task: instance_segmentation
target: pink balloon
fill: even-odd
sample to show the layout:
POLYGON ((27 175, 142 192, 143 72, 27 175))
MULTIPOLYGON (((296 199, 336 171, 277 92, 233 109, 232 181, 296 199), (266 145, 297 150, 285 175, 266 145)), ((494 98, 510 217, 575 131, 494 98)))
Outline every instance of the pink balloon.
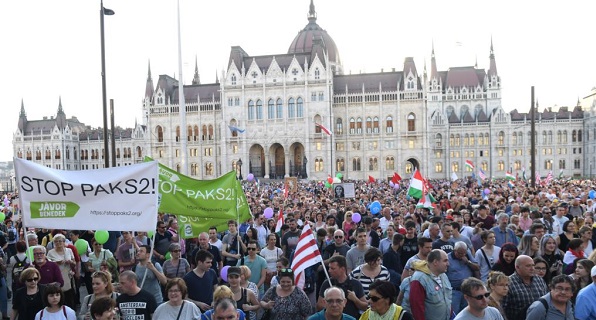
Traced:
POLYGON ((272 218, 273 216, 273 209, 268 207, 264 211, 264 217, 268 219, 272 218))
POLYGON ((352 219, 355 223, 359 223, 361 221, 361 217, 360 213, 356 213, 358 212, 354 213, 353 212, 352 219))
POLYGON ((229 266, 225 266, 221 269, 220 273, 221 279, 226 282, 227 282, 228 270, 231 267, 229 266))

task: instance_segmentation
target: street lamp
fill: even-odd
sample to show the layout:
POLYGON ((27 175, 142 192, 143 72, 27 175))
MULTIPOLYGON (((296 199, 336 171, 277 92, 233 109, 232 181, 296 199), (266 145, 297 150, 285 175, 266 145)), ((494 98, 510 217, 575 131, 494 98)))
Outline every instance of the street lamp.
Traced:
POLYGON ((103 114, 103 119, 104 151, 104 156, 105 168, 108 168, 110 163, 109 158, 108 131, 108 125, 107 102, 105 68, 105 51, 104 28, 104 15, 114 15, 114 11, 110 9, 104 8, 103 4, 103 0, 100 0, 100 27, 101 49, 101 64, 102 72, 101 70, 102 80, 102 92, 103 114))
POLYGON ((239 175, 238 179, 241 180, 243 179, 242 174, 242 161, 240 158, 237 162, 237 164, 239 168, 239 175))

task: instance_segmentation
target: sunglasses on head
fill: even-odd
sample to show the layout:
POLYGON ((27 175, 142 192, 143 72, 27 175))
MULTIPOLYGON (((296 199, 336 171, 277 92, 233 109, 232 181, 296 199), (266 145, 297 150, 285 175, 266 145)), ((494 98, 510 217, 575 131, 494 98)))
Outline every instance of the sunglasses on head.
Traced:
POLYGON ((491 295, 490 294, 488 291, 487 293, 478 295, 477 296, 473 296, 467 295, 470 297, 480 301, 481 300, 485 298, 487 298, 491 295))

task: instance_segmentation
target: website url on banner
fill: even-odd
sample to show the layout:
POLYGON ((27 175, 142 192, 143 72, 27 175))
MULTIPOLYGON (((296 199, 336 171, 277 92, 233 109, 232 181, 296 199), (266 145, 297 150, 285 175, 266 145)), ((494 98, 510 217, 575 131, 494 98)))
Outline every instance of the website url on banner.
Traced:
POLYGON ((142 211, 120 211, 100 210, 92 210, 91 209, 90 214, 100 216, 138 216, 142 215, 142 211))

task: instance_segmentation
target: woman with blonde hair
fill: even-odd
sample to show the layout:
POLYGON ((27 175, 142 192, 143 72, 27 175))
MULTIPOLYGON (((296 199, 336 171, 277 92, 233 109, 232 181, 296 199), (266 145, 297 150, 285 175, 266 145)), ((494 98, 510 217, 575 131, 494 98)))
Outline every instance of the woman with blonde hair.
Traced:
POLYGON ((44 286, 39 285, 39 281, 41 278, 40 272, 34 267, 29 267, 22 271, 19 280, 26 285, 18 289, 14 294, 12 305, 13 313, 11 319, 34 320, 36 313, 44 308, 42 293, 44 286))
POLYGON ((246 288, 250 290, 254 293, 256 297, 259 297, 259 291, 257 285, 254 283, 249 281, 249 280, 251 276, 251 271, 249 267, 245 265, 241 265, 243 266, 240 266, 241 270, 240 283, 241 288, 246 288))
MULTIPOLYGON (((222 285, 223 286, 218 286, 215 290, 213 294, 213 299, 212 306, 215 306, 218 302, 222 300, 227 299, 231 300, 235 307, 237 307, 233 298, 234 294, 228 286, 222 285)), ((213 308, 201 314, 201 320, 212 320, 213 308)), ((237 309, 239 316, 239 320, 245 320, 246 315, 241 309, 237 309)))
POLYGON ((84 298, 80 308, 78 319, 81 320, 87 320, 91 318, 90 308, 93 302, 97 299, 104 297, 108 297, 114 300, 116 300, 119 294, 115 292, 112 284, 111 277, 111 273, 104 271, 97 271, 92 274, 92 283, 93 293, 89 294, 84 298))
POLYGON ((509 290, 509 277, 503 273, 499 271, 491 271, 488 276, 487 283, 487 288, 490 292, 489 300, 488 305, 495 308, 499 310, 504 319, 507 320, 506 314, 501 306, 502 302, 507 295, 509 290))
POLYGON ((532 258, 534 258, 538 256, 538 252, 540 247, 540 243, 537 237, 533 234, 527 234, 522 237, 518 247, 519 253, 519 255, 526 255, 532 258))

